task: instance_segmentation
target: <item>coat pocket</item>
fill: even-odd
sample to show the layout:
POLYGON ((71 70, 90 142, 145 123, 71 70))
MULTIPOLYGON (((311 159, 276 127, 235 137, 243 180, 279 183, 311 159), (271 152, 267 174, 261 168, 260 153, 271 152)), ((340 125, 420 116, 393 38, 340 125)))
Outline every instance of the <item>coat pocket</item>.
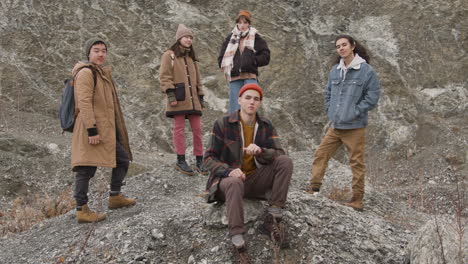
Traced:
POLYGON ((175 96, 177 101, 184 101, 186 97, 185 84, 183 83, 177 83, 179 84, 175 84, 175 96))

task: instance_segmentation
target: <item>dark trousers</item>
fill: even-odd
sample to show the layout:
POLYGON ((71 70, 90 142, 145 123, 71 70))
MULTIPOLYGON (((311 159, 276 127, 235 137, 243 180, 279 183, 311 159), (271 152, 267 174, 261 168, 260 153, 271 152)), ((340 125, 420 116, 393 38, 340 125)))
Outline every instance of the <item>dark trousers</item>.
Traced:
MULTIPOLYGON (((75 177, 75 186, 74 197, 76 201, 76 206, 81 206, 88 203, 88 197, 87 195, 89 187, 89 182, 92 177, 94 177, 97 167, 93 166, 77 166, 73 169, 76 172, 75 177)), ((127 153, 121 144, 118 141, 116 144, 116 168, 112 168, 112 175, 111 179, 110 190, 120 192, 123 181, 127 173, 129 165, 129 158, 127 153)))
POLYGON ((245 182, 238 178, 232 177, 223 178, 219 184, 220 189, 217 194, 220 199, 226 202, 229 232, 232 235, 240 234, 245 232, 244 221, 243 198, 258 199, 266 199, 266 193, 272 192, 268 200, 270 205, 275 205, 280 207, 284 207, 286 201, 291 177, 293 169, 293 164, 290 158, 286 154, 276 158, 273 163, 259 168, 253 173, 247 176, 245 182))

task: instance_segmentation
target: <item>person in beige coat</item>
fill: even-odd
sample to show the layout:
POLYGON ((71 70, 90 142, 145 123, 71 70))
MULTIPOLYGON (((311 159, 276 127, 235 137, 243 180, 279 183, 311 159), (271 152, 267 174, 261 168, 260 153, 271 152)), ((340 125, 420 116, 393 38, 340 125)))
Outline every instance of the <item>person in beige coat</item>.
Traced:
POLYGON ((76 117, 73 130, 72 143, 71 164, 75 173, 75 186, 74 197, 76 201, 76 217, 78 222, 94 222, 104 220, 106 215, 102 213, 96 213, 89 209, 87 196, 90 180, 95 174, 97 167, 107 167, 112 168, 112 175, 110 187, 110 195, 108 207, 114 209, 134 205, 137 200, 124 197, 120 192, 123 181, 129 167, 129 163, 132 159, 128 136, 121 108, 112 76, 110 67, 103 66, 106 60, 108 45, 101 39, 94 38, 87 41, 84 48, 85 55, 88 60, 79 62, 73 67, 74 84, 75 108, 76 117))
POLYGON ((185 159, 186 148, 184 131, 185 127, 185 119, 189 120, 191 126, 193 139, 193 153, 196 157, 196 169, 203 174, 209 173, 203 166, 203 148, 201 122, 202 112, 204 108, 203 91, 197 60, 192 44, 194 35, 192 31, 181 23, 176 33, 176 42, 162 55, 160 71, 160 87, 162 91, 167 97, 166 116, 174 119, 173 138, 173 143, 177 156, 176 169, 187 175, 193 175, 194 171, 187 163, 185 159))

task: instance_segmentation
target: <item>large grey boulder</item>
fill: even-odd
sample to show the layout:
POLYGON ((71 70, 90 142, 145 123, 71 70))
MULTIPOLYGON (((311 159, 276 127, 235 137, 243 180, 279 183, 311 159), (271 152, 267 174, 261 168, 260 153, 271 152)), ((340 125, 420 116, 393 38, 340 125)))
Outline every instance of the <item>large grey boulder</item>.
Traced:
POLYGON ((466 218, 461 218, 445 216, 433 216, 433 219, 429 220, 424 226, 420 228, 408 246, 408 263, 429 264, 455 264, 468 263, 468 229, 467 231, 468 221, 466 218))

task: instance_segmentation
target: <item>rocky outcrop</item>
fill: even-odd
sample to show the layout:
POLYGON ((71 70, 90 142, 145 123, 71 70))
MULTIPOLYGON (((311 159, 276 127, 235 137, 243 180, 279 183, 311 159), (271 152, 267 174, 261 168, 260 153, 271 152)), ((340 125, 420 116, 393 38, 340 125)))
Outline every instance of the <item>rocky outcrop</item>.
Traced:
MULTIPOLYGON (((131 208, 108 211, 108 220, 95 224, 77 224, 72 211, 62 216, 45 221, 28 231, 0 239, 0 258, 6 263, 201 263, 232 263, 231 243, 227 234, 226 220, 221 207, 208 204, 198 196, 203 190, 207 178, 199 176, 189 177, 174 171, 170 160, 164 157, 158 160, 159 169, 137 175, 129 178, 125 187, 126 194, 138 198, 137 206, 131 208)), ((304 192, 301 187, 308 176, 308 166, 303 153, 296 153, 291 157, 298 161, 294 171, 293 180, 284 217, 292 247, 281 251, 280 259, 286 263, 354 263, 358 258, 361 263, 402 263, 407 257, 406 246, 414 233, 412 225, 421 225, 428 218, 374 191, 370 191, 365 199, 365 211, 361 213, 328 198, 327 188, 334 187, 334 182, 345 182, 349 180, 349 170, 338 164, 333 165, 325 183, 326 187, 319 195, 310 195, 304 192)), ((261 223, 264 206, 261 202, 249 202, 246 207, 247 233, 245 237, 254 263, 272 263, 274 256, 272 242, 257 230, 261 223)), ((99 187, 102 178, 92 180, 91 207, 101 211, 106 209, 107 197, 101 195, 99 187)))
POLYGON ((468 262, 468 232, 465 227, 468 225, 467 219, 444 216, 434 216, 432 220, 428 221, 416 234, 408 246, 409 257, 408 255, 408 263, 434 264, 445 263, 451 263, 455 264, 468 262))

